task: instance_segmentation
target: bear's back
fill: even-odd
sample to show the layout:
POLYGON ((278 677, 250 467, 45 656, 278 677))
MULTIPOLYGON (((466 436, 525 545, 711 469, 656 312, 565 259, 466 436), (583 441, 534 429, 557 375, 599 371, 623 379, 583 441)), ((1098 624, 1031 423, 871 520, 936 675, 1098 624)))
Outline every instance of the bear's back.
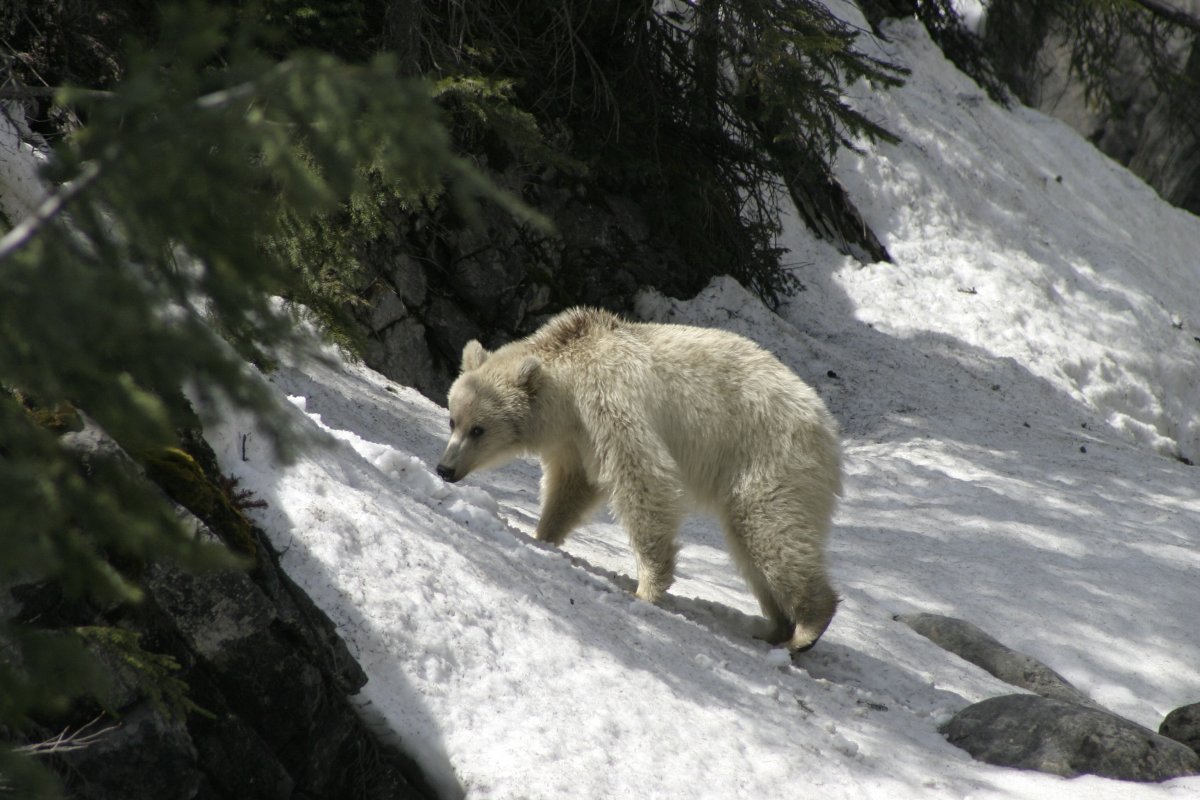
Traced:
POLYGON ((670 324, 635 325, 635 336, 645 343, 650 390, 647 394, 648 412, 694 495, 701 500, 711 499, 729 486, 733 474, 749 480, 759 468, 777 469, 784 464, 829 475, 841 474, 836 422, 816 392, 773 355, 749 339, 727 331, 670 324))
POLYGON ((707 495, 728 481, 729 474, 751 472, 755 464, 803 459, 806 467, 815 458, 827 471, 838 472, 837 424, 816 392, 767 350, 743 336, 718 329, 672 324, 627 322, 605 310, 576 307, 558 314, 523 343, 563 379, 558 384, 573 387, 575 405, 620 402, 648 419, 696 495, 707 495))

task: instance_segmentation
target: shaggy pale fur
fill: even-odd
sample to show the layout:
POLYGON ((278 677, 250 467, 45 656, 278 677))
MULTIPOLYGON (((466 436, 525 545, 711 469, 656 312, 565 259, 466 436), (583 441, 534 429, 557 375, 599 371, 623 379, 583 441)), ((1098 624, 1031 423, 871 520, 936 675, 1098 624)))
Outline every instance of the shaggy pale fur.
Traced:
POLYGON ((574 308, 557 316, 530 337, 489 352, 474 340, 463 349, 462 372, 448 393, 452 435, 437 472, 450 482, 523 453, 538 454, 543 465, 542 510, 536 537, 558 545, 603 498, 626 529, 637 560, 638 597, 655 603, 673 581, 677 530, 689 500, 717 516, 724 525, 728 545, 772 627, 766 639, 801 651, 816 643, 833 615, 838 601, 825 573, 825 544, 842 477, 836 423, 816 393, 774 357, 749 340, 724 331, 676 325, 627 323, 604 311, 574 308))

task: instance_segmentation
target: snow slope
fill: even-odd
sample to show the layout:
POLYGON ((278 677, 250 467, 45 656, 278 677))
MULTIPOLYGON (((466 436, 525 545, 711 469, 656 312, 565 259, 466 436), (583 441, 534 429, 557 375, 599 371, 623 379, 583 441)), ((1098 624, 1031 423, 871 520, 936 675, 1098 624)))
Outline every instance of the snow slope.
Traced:
POLYGON ((945 335, 997 357, 1008 357, 1097 414, 1129 440, 1147 444, 1162 453, 1200 459, 1200 249, 1197 219, 1164 203, 1131 173, 1096 152, 1066 125, 1022 106, 1007 111, 990 102, 974 82, 956 71, 914 23, 895 25, 893 42, 874 42, 881 52, 914 69, 914 80, 901 91, 863 94, 856 103, 904 140, 899 146, 884 145, 841 158, 838 175, 897 263, 841 272, 838 279, 858 319, 894 336, 945 335))
POLYGON ((1199 455, 1200 342, 1200 221, 1173 209, 1063 126, 1026 109, 1000 110, 946 62, 916 25, 899 24, 880 48, 915 71, 909 86, 881 95, 857 86, 855 101, 902 136, 903 143, 845 152, 839 172, 897 262, 860 267, 792 224, 786 241, 806 289, 776 316, 727 278, 686 303, 646 293, 637 307, 644 318, 728 328, 760 341, 820 390, 844 426, 847 484, 832 543, 832 572, 846 601, 822 642, 794 663, 748 634, 758 609, 727 560, 715 525, 699 516, 685 525, 679 579, 661 608, 631 599, 633 560, 620 528, 602 514, 557 551, 529 539, 537 517, 537 466, 524 461, 451 487, 431 473, 445 439, 445 413, 415 392, 348 363, 289 365, 269 378, 330 441, 287 467, 278 463, 250 420, 227 414, 209 427, 225 467, 270 503, 259 519, 285 554, 284 565, 336 621, 372 679, 363 692, 364 712, 415 752, 447 795, 477 798, 1025 798, 1200 798, 1200 777, 1142 786, 1092 778, 1070 780, 982 765, 943 741, 936 727, 968 703, 1014 690, 907 630, 892 615, 916 609, 961 617, 1044 661, 1112 710, 1153 728, 1173 707, 1200 700, 1200 495, 1197 471, 1172 454, 1199 455))
MULTIPOLYGON (((524 461, 450 487, 431 474, 446 436, 444 409, 358 365, 338 361, 287 365, 272 375, 282 407, 323 441, 282 465, 251 418, 214 411, 208 431, 226 469, 270 504, 257 517, 283 552, 285 567, 335 621, 371 678, 362 695, 363 712, 415 754, 448 798, 923 798, 1200 799, 1200 777, 1142 786, 1092 778, 1071 780, 981 765, 943 740, 936 727, 964 705, 1013 690, 892 621, 894 614, 920 610, 959 616, 1044 661, 1112 710, 1153 728, 1173 707, 1200 700, 1200 473, 1172 456, 1200 457, 1200 221, 1170 207, 1062 125, 1026 109, 1001 110, 949 65, 917 25, 896 24, 879 52, 914 69, 909 85, 883 94, 855 86, 852 101, 904 138, 900 145, 866 145, 842 155, 838 174, 896 261, 862 267, 791 224, 784 243, 806 289, 775 315, 726 278, 686 303, 646 293, 637 307, 644 318, 728 328, 762 342, 816 387, 844 426, 847 481, 831 547, 832 573, 846 601, 820 645, 794 662, 749 636, 757 607, 725 556, 718 530, 699 516, 685 525, 679 579, 661 608, 631 599, 633 560, 620 527, 601 514, 557 551, 529 539, 537 517, 537 466, 524 461)), ((0 171, 12 216, 36 201, 34 192, 12 193, 21 169, 11 148, 0 148, 0 171)))

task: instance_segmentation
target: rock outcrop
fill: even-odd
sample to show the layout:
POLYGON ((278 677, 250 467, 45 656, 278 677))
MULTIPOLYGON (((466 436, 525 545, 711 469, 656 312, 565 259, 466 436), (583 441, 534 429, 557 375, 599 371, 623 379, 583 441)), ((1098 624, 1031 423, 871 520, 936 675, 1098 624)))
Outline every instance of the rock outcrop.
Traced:
POLYGON ((1068 777, 1091 775, 1131 781, 1156 782, 1200 773, 1200 756, 1187 747, 1111 713, 1094 708, 1030 694, 1014 694, 989 699, 972 705, 958 713, 942 730, 949 741, 970 753, 974 758, 995 765, 1040 771, 1068 777))
POLYGON ((933 614, 916 613, 897 616, 897 619, 948 651, 980 667, 1002 681, 1042 696, 1096 708, 1100 708, 1088 696, 1078 690, 1059 674, 1034 658, 1009 648, 973 624, 964 620, 933 614))
MULTIPOLYGON (((290 798, 373 798, 431 800, 436 796, 413 760, 376 735, 362 719, 350 699, 368 680, 329 620, 287 576, 265 536, 233 508, 194 500, 222 490, 213 455, 198 436, 191 435, 185 451, 170 451, 169 468, 137 465, 127 457, 118 456, 133 473, 158 475, 171 496, 189 495, 202 520, 180 505, 178 511, 201 540, 232 542, 235 550, 252 553, 245 567, 187 569, 166 560, 145 564, 139 581, 145 597, 140 603, 101 608, 66 596, 56 583, 5 586, 4 614, 42 628, 84 631, 87 647, 108 679, 106 690, 78 698, 63 716, 41 720, 41 728, 26 733, 29 742, 50 741, 63 730, 69 733, 61 746, 44 747, 45 762, 58 773, 69 796, 81 800, 286 800, 290 798), (179 487, 190 468, 194 487, 179 487), (223 530, 233 518, 240 520, 235 531, 223 530)), ((71 448, 84 460, 101 450, 111 459, 117 446, 92 425, 72 435, 71 448)))
POLYGON ((977 759, 995 765, 1041 771, 1069 777, 1086 774, 1131 781, 1160 781, 1200 773, 1200 755, 1192 748, 1200 733, 1198 706, 1183 707, 1167 717, 1159 734, 1106 710, 1040 661, 1010 648, 968 621, 939 615, 915 613, 896 617, 940 646, 1006 682, 1034 694, 1011 694, 985 700, 962 709, 941 730, 948 740, 977 759))
POLYGON ((1159 734, 1182 743, 1200 754, 1200 703, 1194 703, 1176 709, 1168 714, 1159 727, 1159 734))

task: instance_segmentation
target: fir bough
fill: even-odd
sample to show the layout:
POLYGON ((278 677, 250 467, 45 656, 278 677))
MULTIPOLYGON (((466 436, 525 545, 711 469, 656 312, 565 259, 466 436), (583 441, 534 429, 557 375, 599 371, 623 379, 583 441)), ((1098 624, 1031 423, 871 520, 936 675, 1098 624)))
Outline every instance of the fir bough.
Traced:
MULTIPOLYGON (((112 679, 126 684, 143 697, 160 713, 182 723, 190 712, 212 717, 211 713, 197 706, 190 698, 187 684, 175 675, 182 667, 172 656, 147 650, 142 646, 141 635, 133 631, 107 626, 80 626, 70 632, 89 647, 100 651, 104 659, 114 667, 112 679)), ((103 706, 105 697, 97 697, 103 706)), ((105 709, 110 712, 116 709, 105 709)))
POLYGON ((587 166, 587 174, 602 191, 634 196, 649 213, 654 235, 682 252, 682 275, 670 291, 696 290, 713 274, 730 273, 773 304, 795 286, 779 263, 778 171, 772 144, 786 139, 789 149, 826 170, 840 147, 851 140, 892 138, 883 127, 854 108, 845 97, 847 86, 863 79, 881 90, 900 84, 905 71, 858 48, 858 32, 814 0, 722 0, 649 4, 624 0, 547 2, 486 1, 472 4, 429 3, 429 18, 446 21, 440 30, 425 33, 432 63, 452 65, 457 72, 513 82, 513 104, 531 113, 544 131, 557 124, 569 131, 566 154, 587 166))
MULTIPOLYGON (((245 19, 196 3, 163 7, 157 43, 135 45, 112 92, 63 89, 57 101, 76 110, 86 124, 58 143, 46 175, 53 192, 40 208, 0 237, 0 428, 0 585, 58 582, 65 596, 106 606, 140 599, 134 565, 163 557, 198 566, 213 560, 150 484, 138 478, 124 453, 176 453, 178 429, 195 423, 188 399, 218 398, 257 413, 263 427, 284 449, 295 435, 264 385, 250 374, 246 358, 268 363, 281 346, 302 347, 294 315, 273 297, 305 300, 317 294, 310 276, 267 244, 284 230, 283 219, 301 223, 333 210, 370 186, 368 175, 416 194, 440 191, 463 197, 499 194, 452 152, 428 83, 400 78, 389 57, 354 66, 316 52, 300 52, 276 63, 260 56, 253 45, 262 32, 245 19), (116 444, 82 451, 42 424, 36 409, 73 408, 116 444)), ((8 619, 0 630, 0 730, 14 732, 33 715, 51 712, 88 687, 92 672, 76 637, 41 632, 8 619)), ((46 788, 8 752, 5 788, 20 792, 46 788)))

